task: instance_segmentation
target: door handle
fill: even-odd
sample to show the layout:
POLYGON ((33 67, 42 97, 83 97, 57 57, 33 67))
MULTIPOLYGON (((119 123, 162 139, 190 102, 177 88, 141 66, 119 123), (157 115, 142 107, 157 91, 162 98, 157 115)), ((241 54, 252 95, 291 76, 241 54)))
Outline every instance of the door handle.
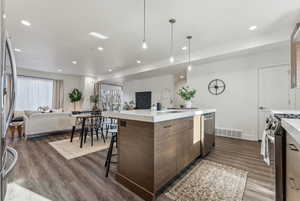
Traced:
POLYGON ((12 90, 11 99, 11 103, 8 114, 6 120, 5 127, 5 133, 6 133, 12 118, 14 110, 15 110, 16 94, 17 77, 16 66, 16 62, 14 52, 12 48, 11 42, 7 33, 6 34, 6 47, 8 51, 9 60, 10 60, 12 71, 12 90))
MULTIPOLYGON (((5 177, 12 171, 16 164, 18 159, 18 155, 17 151, 13 148, 9 146, 7 146, 7 153, 11 154, 13 156, 13 160, 9 167, 5 170, 3 172, 3 177, 5 177)), ((6 159, 8 158, 6 157, 5 157, 6 159)), ((6 161, 5 162, 6 164, 6 161)))

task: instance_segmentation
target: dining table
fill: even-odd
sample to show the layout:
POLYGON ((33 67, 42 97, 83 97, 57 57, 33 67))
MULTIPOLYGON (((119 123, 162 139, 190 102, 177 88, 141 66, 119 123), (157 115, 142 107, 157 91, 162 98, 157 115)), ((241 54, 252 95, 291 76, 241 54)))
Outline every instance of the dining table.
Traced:
MULTIPOLYGON (((100 118, 103 116, 100 114, 76 114, 78 115, 73 115, 74 118, 79 119, 82 123, 81 127, 82 126, 80 134, 80 148, 84 147, 83 146, 84 133, 87 120, 90 119, 91 119, 91 126, 93 127, 95 117, 96 118, 100 118)), ((93 144, 93 138, 92 136, 91 140, 92 146, 93 144)), ((91 131, 93 136, 93 129, 91 131)))
MULTIPOLYGON (((81 121, 82 123, 81 127, 82 126, 80 134, 80 148, 84 147, 83 146, 84 133, 86 125, 87 120, 90 119, 91 121, 91 126, 93 127, 94 125, 94 119, 97 118, 111 118, 111 116, 110 113, 111 112, 103 112, 100 114, 94 114, 88 113, 90 114, 85 113, 83 114, 79 114, 73 115, 73 117, 81 121)), ((93 138, 92 136, 91 140, 92 146, 93 144, 93 138)), ((93 129, 91 131, 93 137, 93 129)), ((113 119, 115 119, 116 118, 112 118, 113 119)))

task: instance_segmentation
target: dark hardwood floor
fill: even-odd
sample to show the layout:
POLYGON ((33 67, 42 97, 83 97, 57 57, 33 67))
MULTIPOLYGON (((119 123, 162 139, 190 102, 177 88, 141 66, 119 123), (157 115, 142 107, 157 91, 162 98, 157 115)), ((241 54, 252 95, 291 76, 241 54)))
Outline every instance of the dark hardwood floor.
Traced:
MULTIPOLYGON (((116 182, 114 178, 114 173, 116 169, 115 165, 112 165, 110 176, 106 179, 104 166, 106 151, 97 152, 85 156, 70 160, 65 159, 48 144, 48 142, 69 138, 70 134, 49 136, 33 139, 10 142, 9 144, 18 150, 20 158, 16 167, 10 177, 9 182, 14 182, 53 201, 139 201, 143 200, 116 182)), ((272 169, 264 164, 260 158, 259 153, 259 144, 255 142, 251 142, 220 137, 216 137, 216 149, 207 157, 207 159, 249 171, 244 198, 245 201, 264 201, 273 200, 274 192, 274 173, 272 169)), ((168 199, 162 195, 158 200, 161 201, 167 201, 168 199)))

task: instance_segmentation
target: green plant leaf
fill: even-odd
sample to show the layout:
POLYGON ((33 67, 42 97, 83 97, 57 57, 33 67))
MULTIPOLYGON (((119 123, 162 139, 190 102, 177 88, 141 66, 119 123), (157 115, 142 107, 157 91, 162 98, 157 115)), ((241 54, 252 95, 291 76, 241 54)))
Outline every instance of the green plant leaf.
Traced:
POLYGON ((184 86, 180 88, 177 94, 184 100, 187 101, 192 100, 190 99, 194 98, 195 94, 196 94, 196 90, 194 89, 190 89, 189 86, 184 86))

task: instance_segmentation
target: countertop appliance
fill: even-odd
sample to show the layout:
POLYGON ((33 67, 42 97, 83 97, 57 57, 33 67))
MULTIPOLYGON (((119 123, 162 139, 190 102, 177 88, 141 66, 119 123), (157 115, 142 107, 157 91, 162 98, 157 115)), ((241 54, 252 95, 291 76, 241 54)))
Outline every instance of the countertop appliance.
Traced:
POLYGON ((0 201, 4 201, 7 189, 7 178, 15 165, 18 159, 18 155, 15 149, 6 145, 6 141, 5 139, 10 122, 11 122, 15 107, 16 87, 16 65, 14 53, 8 34, 6 30, 6 21, 5 4, 5 0, 1 0, 0 8, 1 12, 0 17, 1 30, 0 34, 1 40, 0 57, 1 63, 0 78, 1 76, 0 83, 0 131, 1 135, 0 152, 0 166, 1 170, 0 175, 0 191, 1 189, 0 201))
POLYGON ((205 156, 214 148, 215 144, 215 113, 207 113, 203 115, 203 121, 204 129, 202 138, 201 143, 202 156, 205 156))

